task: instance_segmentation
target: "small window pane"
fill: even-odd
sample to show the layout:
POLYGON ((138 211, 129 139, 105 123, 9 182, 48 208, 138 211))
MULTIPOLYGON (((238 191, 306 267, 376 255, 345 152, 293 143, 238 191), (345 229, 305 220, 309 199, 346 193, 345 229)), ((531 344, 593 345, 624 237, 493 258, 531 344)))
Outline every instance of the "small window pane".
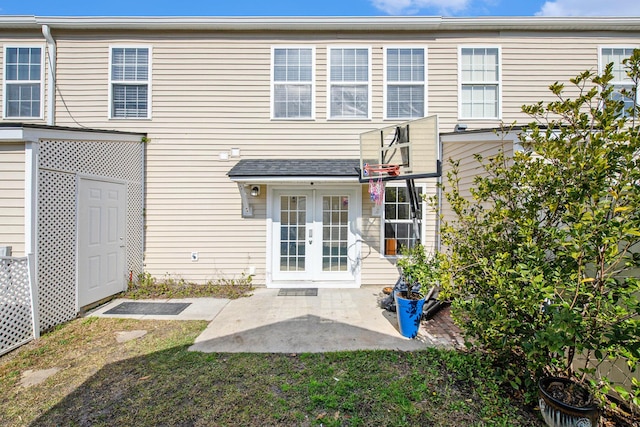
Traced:
POLYGON ((147 117, 147 109, 148 111, 147 98, 148 93, 147 89, 147 85, 113 85, 113 111, 112 113, 113 117, 122 118, 142 118, 147 117))
POLYGON ((368 86, 353 86, 337 85, 331 87, 331 117, 354 118, 366 118, 368 115, 368 86))

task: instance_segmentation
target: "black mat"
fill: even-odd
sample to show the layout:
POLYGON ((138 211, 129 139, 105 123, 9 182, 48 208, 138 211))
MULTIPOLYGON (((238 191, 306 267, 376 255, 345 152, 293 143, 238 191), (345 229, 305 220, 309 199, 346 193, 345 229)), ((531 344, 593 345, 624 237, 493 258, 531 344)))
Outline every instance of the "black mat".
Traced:
POLYGON ((283 288, 279 290, 278 296, 318 296, 318 288, 283 288))
POLYGON ((103 314, 137 315, 178 315, 192 303, 175 303, 153 302, 123 302, 103 314))

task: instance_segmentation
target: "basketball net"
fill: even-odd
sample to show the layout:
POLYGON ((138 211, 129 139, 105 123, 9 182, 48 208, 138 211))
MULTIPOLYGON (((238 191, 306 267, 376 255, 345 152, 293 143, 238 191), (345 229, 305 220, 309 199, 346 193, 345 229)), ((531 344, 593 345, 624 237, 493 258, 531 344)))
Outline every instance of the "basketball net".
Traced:
POLYGON ((378 171, 377 180, 373 175, 372 171, 365 169, 365 174, 369 174, 369 186, 368 193, 369 191, 371 201, 378 205, 378 206, 382 204, 384 191, 384 183, 382 179, 383 173, 378 171))

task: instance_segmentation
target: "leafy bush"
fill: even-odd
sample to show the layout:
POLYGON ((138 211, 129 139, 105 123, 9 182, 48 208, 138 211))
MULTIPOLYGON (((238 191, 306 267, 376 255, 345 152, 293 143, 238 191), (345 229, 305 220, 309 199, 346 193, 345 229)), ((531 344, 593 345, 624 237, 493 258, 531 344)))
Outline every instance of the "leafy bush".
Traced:
POLYGON ((439 276, 438 263, 437 255, 427 255, 424 245, 417 244, 410 248, 403 248, 401 252, 402 257, 398 259, 397 264, 401 271, 402 277, 408 288, 412 289, 413 292, 419 292, 423 298, 432 287, 437 285, 439 276))
MULTIPOLYGON (((452 313, 473 343, 495 356, 504 368, 503 377, 516 389, 532 390, 536 379, 545 374, 565 375, 586 383, 590 377, 592 390, 601 394, 609 390, 610 379, 597 377, 594 367, 608 359, 623 358, 634 371, 640 356, 640 278, 640 128, 635 121, 639 110, 636 105, 627 110, 611 84, 613 68, 609 64, 601 76, 587 71, 572 79, 574 98, 567 97, 564 85, 557 82, 549 87, 557 100, 522 107, 535 120, 520 132, 521 150, 508 157, 504 150, 492 158, 476 157, 485 172, 477 177, 469 200, 461 193, 457 164, 453 162, 448 185, 442 192, 455 215, 453 220, 442 224, 442 239, 446 249, 442 263, 443 294, 453 299, 452 313)), ((622 94, 635 100, 640 74, 640 50, 625 62, 634 88, 622 94)))

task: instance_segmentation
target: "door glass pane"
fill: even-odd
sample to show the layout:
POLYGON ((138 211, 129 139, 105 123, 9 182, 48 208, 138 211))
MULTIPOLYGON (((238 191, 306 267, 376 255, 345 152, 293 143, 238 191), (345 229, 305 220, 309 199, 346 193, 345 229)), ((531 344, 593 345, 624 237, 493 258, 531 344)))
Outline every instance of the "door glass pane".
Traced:
POLYGON ((322 259, 322 271, 347 271, 348 265, 348 258, 347 254, 348 244, 348 233, 344 232, 348 226, 348 219, 349 197, 344 195, 340 196, 323 196, 322 206, 323 210, 322 214, 323 222, 322 259))
POLYGON ((281 235, 280 256, 280 267, 281 271, 305 271, 305 242, 307 230, 306 227, 306 196, 281 196, 280 201, 281 235))

